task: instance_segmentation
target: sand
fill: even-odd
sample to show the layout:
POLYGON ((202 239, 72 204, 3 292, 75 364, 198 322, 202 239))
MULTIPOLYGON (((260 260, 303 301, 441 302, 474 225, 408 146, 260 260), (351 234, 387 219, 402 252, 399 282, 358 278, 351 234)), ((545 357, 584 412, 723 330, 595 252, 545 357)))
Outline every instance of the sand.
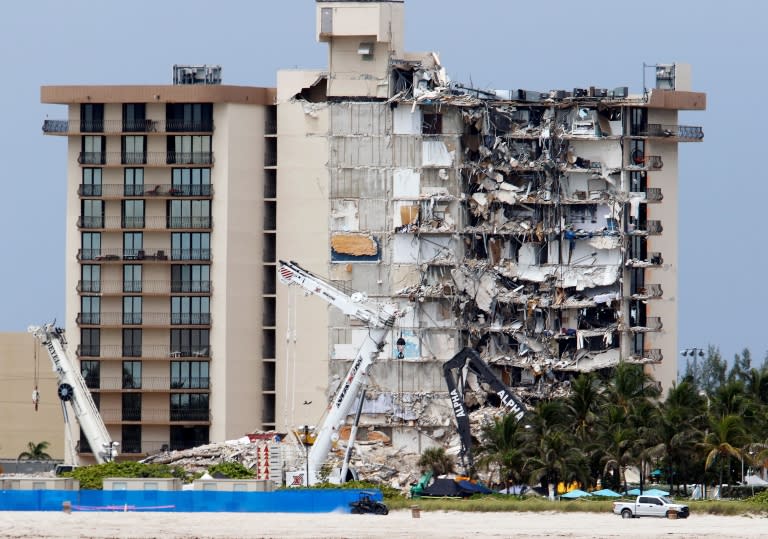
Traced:
POLYGON ((319 537, 370 538, 499 538, 504 537, 527 538, 539 537, 650 538, 672 535, 676 538, 709 537, 763 537, 768 535, 768 517, 693 515, 684 520, 648 518, 626 520, 610 513, 516 513, 421 512, 419 518, 414 518, 411 511, 399 510, 385 516, 340 514, 236 513, 154 513, 118 512, 112 513, 80 512, 0 512, 0 538, 163 538, 245 538, 268 537, 315 538, 319 537))

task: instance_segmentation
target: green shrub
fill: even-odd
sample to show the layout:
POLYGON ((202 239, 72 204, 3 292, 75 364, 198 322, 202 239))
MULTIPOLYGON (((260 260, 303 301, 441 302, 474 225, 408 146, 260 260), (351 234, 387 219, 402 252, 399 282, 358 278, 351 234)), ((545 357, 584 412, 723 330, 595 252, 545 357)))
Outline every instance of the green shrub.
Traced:
POLYGON ((212 476, 223 475, 231 479, 248 479, 253 478, 254 474, 242 464, 238 462, 223 462, 209 467, 207 471, 212 476))
POLYGON ((61 474, 65 477, 72 477, 80 481, 80 489, 92 489, 99 490, 103 488, 103 479, 108 477, 129 478, 170 478, 174 477, 184 479, 186 475, 183 469, 162 464, 147 464, 131 461, 122 461, 79 467, 70 472, 61 474))

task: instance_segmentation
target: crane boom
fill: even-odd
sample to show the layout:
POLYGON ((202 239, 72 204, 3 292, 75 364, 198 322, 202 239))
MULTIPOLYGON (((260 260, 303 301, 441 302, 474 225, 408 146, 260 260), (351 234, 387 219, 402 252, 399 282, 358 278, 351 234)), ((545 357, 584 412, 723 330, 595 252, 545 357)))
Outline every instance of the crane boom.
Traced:
POLYGON ((344 313, 365 323, 368 328, 368 333, 358 350, 349 370, 329 405, 325 419, 308 454, 308 484, 317 483, 318 473, 328 457, 333 441, 338 438, 339 431, 351 409, 355 400, 367 383, 369 369, 377 358, 388 334, 394 326, 395 320, 404 314, 396 304, 380 304, 376 302, 369 302, 364 294, 357 292, 349 294, 295 263, 280 260, 279 276, 282 283, 289 285, 297 285, 304 289, 307 294, 318 296, 344 313))
POLYGON ((66 403, 69 403, 88 442, 96 460, 99 464, 113 460, 117 455, 118 442, 113 442, 101 417, 85 381, 77 367, 76 361, 70 357, 67 347, 63 329, 55 327, 52 323, 41 326, 30 326, 27 331, 46 347, 52 363, 53 371, 57 374, 58 389, 57 393, 61 400, 66 422, 66 403))

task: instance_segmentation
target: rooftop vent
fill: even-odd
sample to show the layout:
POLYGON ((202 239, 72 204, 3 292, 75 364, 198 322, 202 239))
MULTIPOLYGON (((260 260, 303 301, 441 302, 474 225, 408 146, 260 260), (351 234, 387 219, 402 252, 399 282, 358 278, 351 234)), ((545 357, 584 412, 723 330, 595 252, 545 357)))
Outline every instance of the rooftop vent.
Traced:
POLYGON ((173 65, 173 85, 196 85, 201 84, 212 85, 221 84, 221 66, 203 65, 191 66, 193 65, 173 65))

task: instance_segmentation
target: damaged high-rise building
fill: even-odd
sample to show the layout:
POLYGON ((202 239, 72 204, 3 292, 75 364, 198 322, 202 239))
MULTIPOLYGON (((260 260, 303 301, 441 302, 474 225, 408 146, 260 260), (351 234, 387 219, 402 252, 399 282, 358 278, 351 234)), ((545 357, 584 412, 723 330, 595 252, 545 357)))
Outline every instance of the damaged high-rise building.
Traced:
MULTIPOLYGON (((403 48, 403 1, 332 2, 317 0, 317 39, 329 45, 328 71, 283 71, 278 76, 278 258, 292 258, 338 283, 382 300, 412 306, 373 367, 362 422, 389 434, 395 443, 417 449, 442 435, 453 419, 440 366, 464 346, 476 347, 501 378, 528 400, 566 392, 569 379, 581 372, 609 369, 621 361, 640 363, 666 388, 676 378, 677 206, 678 143, 703 140, 702 128, 678 124, 678 110, 704 110, 706 94, 690 91, 690 70, 685 64, 656 65, 656 87, 631 96, 627 87, 535 91, 523 89, 477 89, 450 81, 436 53, 407 53, 403 48)), ((367 330, 316 299, 297 300, 288 289, 277 289, 278 335, 289 337, 278 345, 279 378, 295 392, 282 401, 287 419, 299 416, 292 402, 326 402, 324 369, 318 369, 328 354, 330 380, 342 378, 367 330)))
POLYGON ((276 89, 223 85, 220 66, 175 65, 173 85, 127 86, 43 86, 42 102, 68 105, 67 119, 45 121, 45 134, 67 137, 66 326, 68 339, 113 439, 120 442, 123 454, 139 455, 242 436, 245 432, 317 424, 338 381, 345 375, 368 329, 322 301, 277 283, 277 260, 292 260, 337 284, 407 308, 372 369, 361 422, 402 447, 418 450, 452 433, 453 418, 441 366, 465 346, 477 348, 501 379, 529 400, 567 392, 567 381, 579 372, 608 370, 620 361, 640 362, 666 388, 676 377, 678 143, 703 140, 702 128, 679 125, 679 110, 705 110, 706 95, 690 91, 690 70, 683 64, 658 65, 654 87, 632 96, 626 87, 547 90, 473 88, 450 81, 436 53, 406 53, 403 44, 404 4, 401 0, 315 1, 317 39, 328 45, 328 69, 278 71, 276 89))

